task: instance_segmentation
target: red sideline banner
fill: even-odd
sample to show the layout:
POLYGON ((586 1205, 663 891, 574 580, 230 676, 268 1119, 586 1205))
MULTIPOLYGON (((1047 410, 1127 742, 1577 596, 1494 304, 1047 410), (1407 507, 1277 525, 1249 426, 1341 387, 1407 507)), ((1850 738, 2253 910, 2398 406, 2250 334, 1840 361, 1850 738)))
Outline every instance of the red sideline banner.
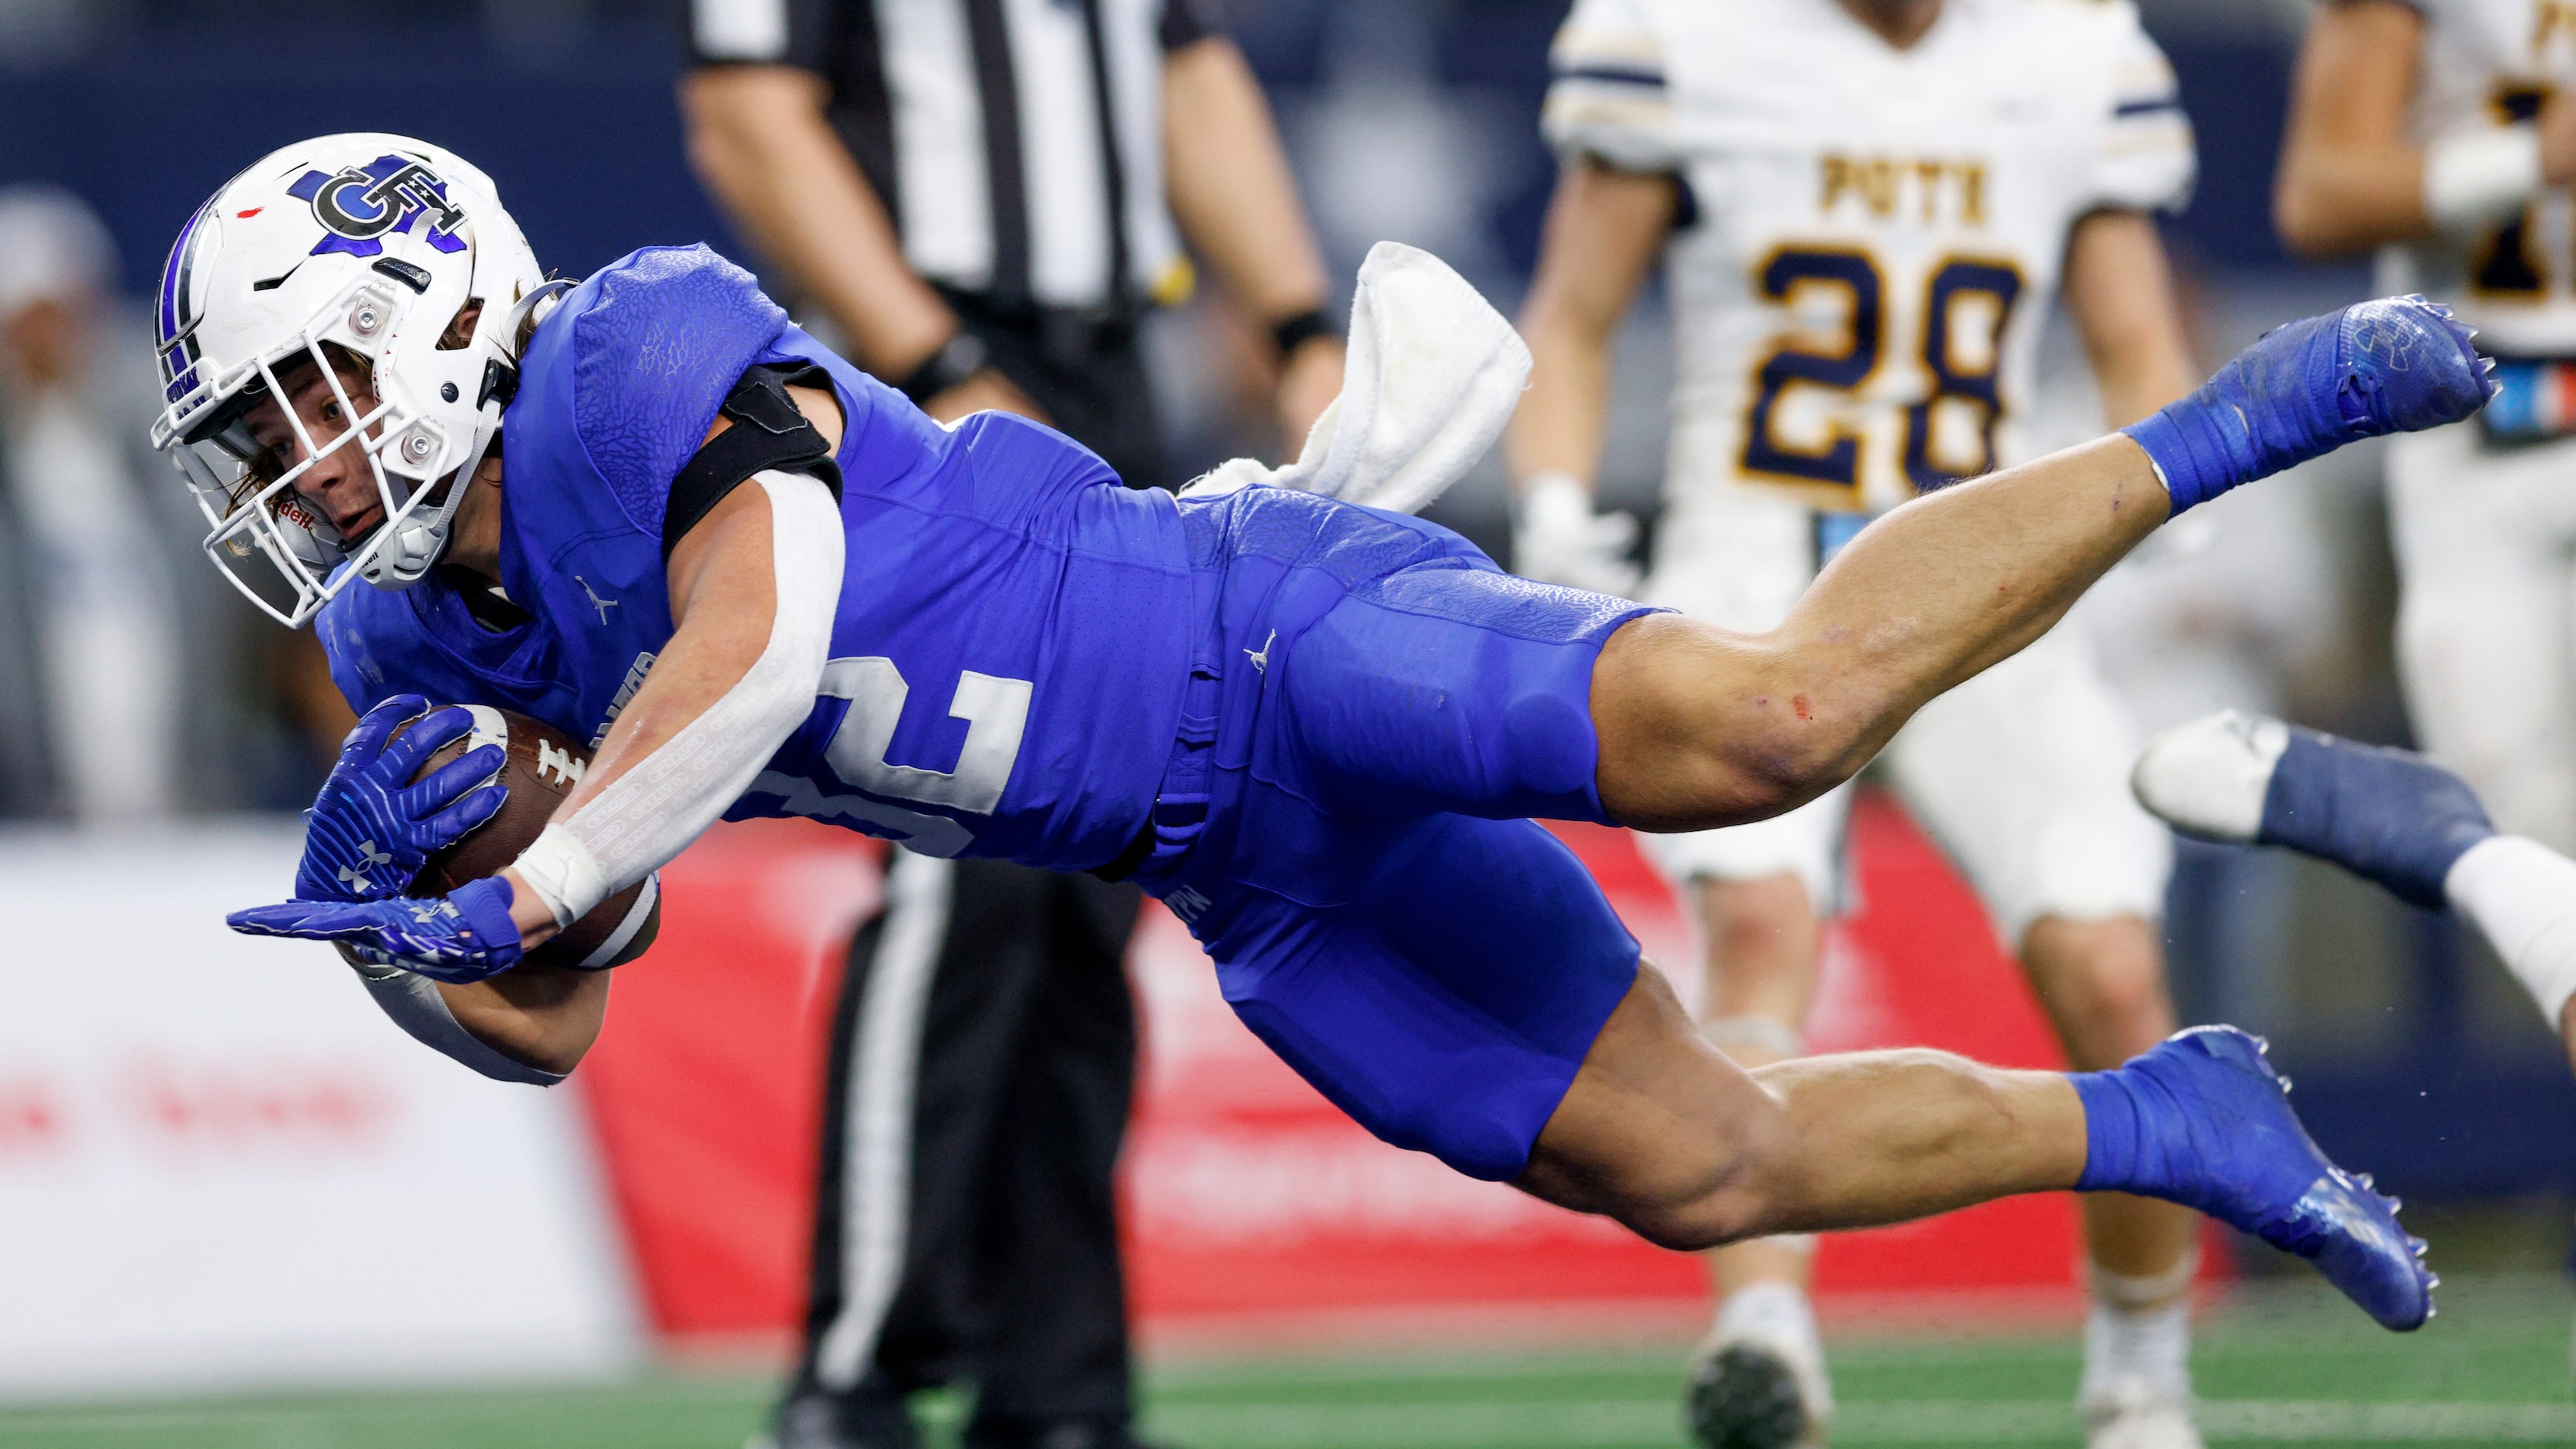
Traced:
POLYGON ((830 1014, 844 952, 856 922, 877 905, 883 847, 850 832, 809 822, 760 820, 718 826, 664 871, 660 937, 645 960, 616 973, 604 1033, 579 1070, 649 1316, 665 1335, 697 1336, 775 1333, 802 1313, 813 1172, 830 1014))
MULTIPOLYGON (((1125 1170, 1134 1296, 1141 1315, 1168 1323, 1285 1313, 1492 1304, 1688 1304, 1707 1291, 1695 1260, 1646 1246, 1605 1221, 1565 1212, 1370 1139, 1266 1051, 1231 1015, 1203 955, 1169 914, 1149 903, 1131 957, 1147 1047, 1125 1170)), ((619 975, 606 1035, 582 1071, 653 1321, 669 1334, 771 1332, 791 1324, 800 1305, 821 1065, 842 944, 877 895, 876 847, 845 833, 796 821, 723 826, 666 871, 663 936, 648 961, 619 975)), ((1834 929, 1810 1040, 1818 1051, 1929 1044, 2008 1066, 2060 1066, 2050 1033, 1970 892, 1894 805, 1865 793, 1851 823, 1861 909, 1834 929)), ((2072 1293, 2078 1241, 2070 1197, 2016 1199, 1909 1226, 1829 1237, 1818 1261, 1824 1295, 1970 1289, 2072 1293)), ((1691 924, 1621 831, 1564 828, 1652 958, 1689 977, 1698 958, 1691 924)))

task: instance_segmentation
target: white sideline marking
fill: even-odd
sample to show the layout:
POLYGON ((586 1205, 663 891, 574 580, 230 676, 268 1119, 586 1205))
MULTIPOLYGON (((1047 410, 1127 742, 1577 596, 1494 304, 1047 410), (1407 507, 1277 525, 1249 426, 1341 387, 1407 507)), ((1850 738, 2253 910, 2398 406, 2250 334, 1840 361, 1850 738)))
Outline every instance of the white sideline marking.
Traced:
MULTIPOLYGON (((1325 1444, 1358 1449, 1472 1449, 1498 1443, 1546 1442, 1571 1446, 1679 1442, 1681 1410, 1677 1400, 1617 1400, 1527 1403, 1281 1404, 1237 1403, 1164 1406, 1150 1415, 1154 1434, 1223 1443, 1235 1449, 1302 1449, 1325 1444)), ((2576 1406, 2542 1403, 2428 1402, 2372 1403, 2213 1400, 2200 1404, 2200 1427, 2212 1440, 2359 1443, 2447 1440, 2541 1443, 2576 1440, 2576 1406)), ((1937 1400, 1845 1404, 1833 1424, 1836 1443, 2065 1443, 2081 1432, 2073 1406, 2058 1400, 1977 1402, 1937 1400)))
MULTIPOLYGON (((1169 1405, 1150 1415, 1152 1432, 1248 1449, 1478 1449, 1498 1443, 1597 1446, 1680 1443, 1679 1402, 1659 1398, 1528 1403, 1280 1404, 1245 1403, 1169 1405)), ((2200 1404, 2200 1425, 2211 1440, 2360 1443, 2442 1440, 2539 1443, 2576 1441, 2576 1406, 2542 1403, 2445 1401, 2362 1404, 2337 1402, 2216 1400, 2200 1404)), ((1838 1443, 2067 1443, 2080 1431, 2072 1407, 2059 1400, 1970 1401, 1936 1400, 1848 1404, 1833 1425, 1838 1443)), ((126 1435, 210 1428, 320 1429, 353 1407, 328 1400, 307 1404, 218 1405, 107 1413, 70 1411, 0 1415, 0 1434, 126 1435)), ((730 1386, 636 1384, 598 1394, 605 1401, 639 1398, 672 1403, 725 1398, 730 1386)), ((447 1400, 401 1396, 406 1416, 485 1415, 493 1406, 475 1397, 447 1400)))

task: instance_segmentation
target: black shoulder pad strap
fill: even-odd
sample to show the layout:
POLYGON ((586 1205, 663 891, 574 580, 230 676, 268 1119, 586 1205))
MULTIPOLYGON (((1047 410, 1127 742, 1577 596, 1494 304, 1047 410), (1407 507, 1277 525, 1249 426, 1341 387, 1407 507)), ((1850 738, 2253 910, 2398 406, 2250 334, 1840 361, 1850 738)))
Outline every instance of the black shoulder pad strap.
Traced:
POLYGON ((662 554, 666 563, 677 542, 738 485, 764 470, 777 469, 807 473, 822 480, 838 502, 843 483, 830 446, 785 393, 789 384, 831 390, 830 375, 816 364, 757 364, 746 371, 719 410, 733 425, 700 448, 674 479, 668 498, 662 532, 662 554))

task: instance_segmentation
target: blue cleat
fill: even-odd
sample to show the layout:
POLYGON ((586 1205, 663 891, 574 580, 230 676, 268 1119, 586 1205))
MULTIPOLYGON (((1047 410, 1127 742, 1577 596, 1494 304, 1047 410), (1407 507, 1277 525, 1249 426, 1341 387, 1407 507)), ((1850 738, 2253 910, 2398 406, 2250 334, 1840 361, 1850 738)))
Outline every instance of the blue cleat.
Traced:
POLYGON ((2148 453, 2170 493, 2173 514, 2246 482, 2282 471, 2359 439, 2455 422, 2477 412, 2496 392, 2491 363, 2474 351, 2469 330, 2445 308, 2411 296, 2373 300, 2274 329, 2219 370, 2203 387, 2124 431, 2148 453))
POLYGON ((2496 833, 2474 792, 2454 774, 2410 752, 2364 745, 2228 710, 2163 732, 2149 742, 2132 773, 2133 791, 2148 810, 2187 834, 2228 842, 2281 845, 2333 862, 2419 906, 2438 910, 2446 904, 2445 878, 2463 853, 2496 833))
POLYGON ((2270 1068, 2263 1041, 2231 1027, 2201 1027, 2181 1032, 2112 1072, 2078 1074, 2072 1078, 2086 1105, 2092 1152, 2078 1191, 2124 1191, 2161 1198, 2197 1209, 2314 1264, 2325 1277, 2387 1329, 2412 1331, 2433 1315, 2432 1292, 2439 1280, 2420 1263, 2425 1245, 2399 1227, 2396 1200, 2375 1194, 2368 1178, 2348 1176, 2316 1147, 2285 1100, 2289 1084, 2270 1068))

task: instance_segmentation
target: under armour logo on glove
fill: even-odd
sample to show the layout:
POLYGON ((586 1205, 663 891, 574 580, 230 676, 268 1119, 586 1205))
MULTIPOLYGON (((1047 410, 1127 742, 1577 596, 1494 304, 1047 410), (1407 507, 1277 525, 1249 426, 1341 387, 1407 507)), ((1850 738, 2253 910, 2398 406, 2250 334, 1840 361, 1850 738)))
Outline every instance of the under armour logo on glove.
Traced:
POLYGON ((499 809, 506 791, 495 781, 506 757, 501 747, 484 744, 412 784, 422 761, 472 729, 472 714, 458 707, 431 711, 426 698, 403 694, 383 701, 360 719, 307 817, 308 837, 296 881, 297 898, 316 901, 363 901, 388 897, 409 886, 429 856, 480 825, 499 809), (397 738, 387 738, 408 720, 411 725, 397 738))
POLYGON ((360 861, 359 866, 342 866, 336 873, 337 879, 351 888, 357 897, 364 897, 372 888, 370 881, 359 869, 379 867, 392 862, 392 855, 378 851, 374 840, 366 840, 359 843, 360 861))

